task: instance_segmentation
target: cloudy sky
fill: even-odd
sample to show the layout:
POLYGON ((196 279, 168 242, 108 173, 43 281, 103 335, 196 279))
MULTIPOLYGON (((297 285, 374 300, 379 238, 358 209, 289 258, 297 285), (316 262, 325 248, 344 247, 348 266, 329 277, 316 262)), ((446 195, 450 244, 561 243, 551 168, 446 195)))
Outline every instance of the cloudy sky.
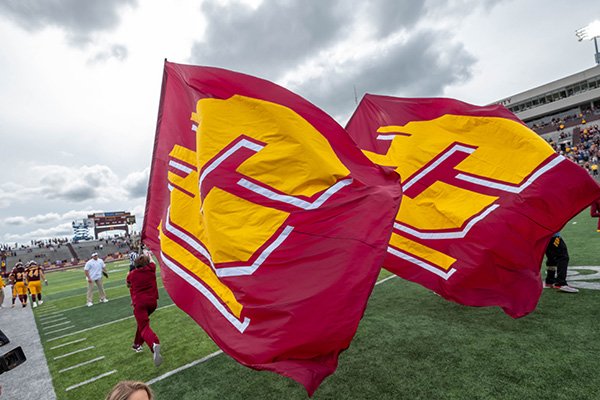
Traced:
POLYGON ((142 221, 152 150, 164 58, 174 62, 223 67, 272 80, 302 95, 345 125, 355 106, 355 94, 372 93, 408 97, 444 96, 482 105, 594 66, 593 41, 577 42, 574 31, 600 17, 599 0, 581 0, 576 3, 554 0, 368 0, 249 0, 243 1, 177 0, 0 0, 0 243, 26 243, 32 239, 72 236, 71 222, 95 211, 131 211, 142 221))

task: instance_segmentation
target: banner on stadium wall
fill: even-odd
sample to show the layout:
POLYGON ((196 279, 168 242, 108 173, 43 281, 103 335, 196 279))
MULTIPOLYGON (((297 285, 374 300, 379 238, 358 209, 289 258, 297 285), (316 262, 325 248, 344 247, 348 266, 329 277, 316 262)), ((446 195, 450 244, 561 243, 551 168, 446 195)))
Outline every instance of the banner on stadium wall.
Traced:
POLYGON ((520 317, 534 310, 541 293, 540 265, 550 236, 561 229, 567 221, 600 196, 600 187, 581 167, 559 155, 539 136, 532 131, 507 109, 499 105, 480 107, 450 99, 436 98, 400 98, 372 95, 365 95, 346 127, 347 132, 374 163, 394 168, 401 176, 403 191, 402 202, 395 220, 384 266, 402 278, 418 283, 455 302, 473 306, 499 306, 512 317, 520 317))
POLYGON ((383 262, 401 197, 400 179, 394 171, 376 166, 359 150, 346 133, 332 118, 302 98, 268 81, 221 69, 165 62, 162 90, 142 238, 143 242, 158 256, 165 288, 177 306, 190 315, 228 355, 247 366, 276 372, 301 382, 311 395, 323 379, 335 370, 339 353, 349 347, 383 262))

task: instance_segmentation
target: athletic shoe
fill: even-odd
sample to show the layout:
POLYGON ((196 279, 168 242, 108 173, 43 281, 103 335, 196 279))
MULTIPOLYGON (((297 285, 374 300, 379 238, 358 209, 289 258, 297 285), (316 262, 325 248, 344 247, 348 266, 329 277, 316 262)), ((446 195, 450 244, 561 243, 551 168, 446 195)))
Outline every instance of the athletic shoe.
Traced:
POLYGON ((133 344, 132 346, 132 350, 133 350, 137 353, 144 351, 143 350, 143 345, 139 345, 133 344))
POLYGON ((553 284, 545 283, 544 282, 543 287, 545 289, 554 287, 553 286, 553 284))
POLYGON ((162 357, 160 354, 160 344, 156 343, 154 343, 153 346, 153 357, 154 365, 157 367, 161 365, 163 361, 162 357))
POLYGON ((108 299, 106 298, 102 299, 101 298, 100 302, 105 303, 109 302, 108 301, 108 299))
POLYGON ((567 285, 557 286, 559 285, 556 285, 552 286, 560 291, 568 293, 578 293, 579 291, 578 289, 567 285))
POLYGON ((26 303, 22 303, 22 307, 24 308, 28 305, 26 303))
POLYGON ((41 300, 39 300, 38 304, 41 305, 43 304, 43 301, 41 300))
POLYGON ((13 304, 12 303, 11 308, 14 308, 15 306, 15 304, 13 304))
POLYGON ((93 304, 92 302, 88 302, 86 305, 88 306, 86 307, 90 307, 94 305, 93 304))
POLYGON ((33 302, 35 303, 32 303, 32 308, 36 308, 37 307, 37 303, 33 302))

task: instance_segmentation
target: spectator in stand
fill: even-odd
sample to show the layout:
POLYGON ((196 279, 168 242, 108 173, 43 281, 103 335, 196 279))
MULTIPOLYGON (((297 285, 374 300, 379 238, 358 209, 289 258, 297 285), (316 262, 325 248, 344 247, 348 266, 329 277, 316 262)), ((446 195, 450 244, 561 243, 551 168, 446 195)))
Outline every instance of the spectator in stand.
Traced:
POLYGON ((141 352, 144 341, 147 344, 153 354, 153 359, 155 366, 159 366, 162 362, 162 358, 160 352, 160 342, 158 337, 151 328, 149 317, 157 308, 158 294, 156 279, 156 268, 155 264, 151 262, 149 256, 141 255, 135 261, 135 269, 129 273, 126 280, 131 296, 134 316, 137 323, 137 327, 132 349, 137 352, 141 352))
POLYGON ((590 211, 591 217, 596 218, 598 218, 597 232, 600 232, 600 199, 597 199, 596 201, 591 204, 590 211))
POLYGON ((553 288, 568 293, 577 293, 579 290, 568 285, 566 279, 569 260, 568 250, 566 244, 560 235, 560 232, 556 232, 551 238, 547 246, 546 252, 547 260, 547 272, 545 280, 544 288, 553 288))
POLYGON ((88 283, 87 294, 87 306, 89 307, 93 306, 93 291, 94 283, 98 288, 100 302, 105 303, 109 301, 106 297, 103 286, 102 277, 103 275, 108 278, 106 267, 102 259, 98 258, 98 253, 93 252, 91 256, 91 259, 86 262, 84 269, 88 283))

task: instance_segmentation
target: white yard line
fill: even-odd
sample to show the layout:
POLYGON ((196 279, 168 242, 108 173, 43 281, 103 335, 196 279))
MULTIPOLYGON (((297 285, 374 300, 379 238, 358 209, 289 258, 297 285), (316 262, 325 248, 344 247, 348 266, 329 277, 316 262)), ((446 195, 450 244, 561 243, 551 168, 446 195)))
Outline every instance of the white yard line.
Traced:
POLYGON ((95 346, 89 346, 89 347, 81 349, 68 353, 58 356, 52 358, 55 360, 61 359, 68 356, 82 352, 90 350, 95 348, 95 346))
MULTIPOLYGON (((182 371, 207 361, 223 353, 222 349, 217 351, 206 356, 202 358, 189 363, 150 380, 146 382, 147 385, 151 385, 155 383, 165 379, 182 371)), ((396 277, 396 275, 392 275, 381 280, 376 282, 375 285, 383 283, 391 279, 396 277)))
POLYGON ((55 312, 43 314, 39 315, 39 312, 38 314, 41 321, 42 320, 50 318, 57 316, 56 314, 62 314, 62 311, 55 311, 55 312))
POLYGON ((177 373, 194 366, 209 360, 223 353, 224 351, 220 350, 202 358, 175 369, 162 375, 152 379, 145 384, 150 385, 167 378, 177 373))
POLYGON ((83 339, 79 339, 69 342, 59 345, 50 348, 50 350, 51 350, 63 347, 69 345, 81 342, 87 340, 87 338, 81 338, 83 339))
POLYGON ((52 334, 58 332, 64 331, 75 327, 76 326, 73 325, 63 328, 48 332, 45 332, 46 335, 52 334))
POLYGON ((68 391, 93 382, 97 380, 110 375, 117 372, 117 370, 113 370, 106 373, 97 376, 87 380, 71 386, 66 388, 65 391, 68 391))
POLYGON ((39 311, 51 311, 57 307, 55 304, 48 304, 44 305, 41 305, 39 306, 44 308, 39 311))
MULTIPOLYGON (((91 327, 87 328, 74 332, 46 340, 46 342, 50 342, 56 340, 66 337, 89 331, 94 329, 99 328, 116 323, 132 318, 134 318, 133 314, 132 316, 125 317, 117 320, 111 321, 106 323, 91 327)), ((170 304, 165 306, 157 308, 157 310, 156 311, 170 307, 174 306, 176 304, 170 304)))
MULTIPOLYGON (((88 306, 85 304, 82 305, 73 307, 59 311, 62 312, 60 313, 76 309, 82 308, 86 308, 88 306)), ((130 297, 130 295, 125 295, 123 296, 111 298, 112 300, 116 300, 127 297, 130 297)), ((85 297, 85 295, 82 296, 85 297)))
POLYGON ((56 322, 62 320, 67 319, 67 317, 63 316, 60 317, 55 319, 48 320, 42 321, 40 321, 41 326, 42 325, 46 325, 47 324, 56 322))
MULTIPOLYGON (((68 299, 77 297, 85 299, 86 297, 86 292, 82 292, 74 295, 58 298, 53 300, 54 301, 60 301, 68 299)), ((117 287, 105 288, 104 288, 108 298, 108 293, 114 289, 119 289, 123 287, 124 286, 115 286, 117 287)), ((118 297, 116 298, 129 297, 129 295, 126 295, 118 297)))
MULTIPOLYGON (((61 301, 67 299, 78 297, 85 298, 86 294, 86 292, 82 292, 77 294, 69 296, 59 298, 55 299, 51 299, 51 301, 61 301)), ((108 294, 109 291, 112 291, 116 289, 121 289, 126 281, 123 281, 123 285, 116 286, 114 287, 110 287, 108 288, 104 287, 106 293, 108 294)), ((117 297, 115 297, 115 299, 125 297, 129 297, 129 293, 128 295, 117 297)), ((159 286, 158 288, 159 290, 165 286, 159 286)))
POLYGON ((61 373, 74 369, 78 368, 82 366, 90 364, 103 359, 106 357, 104 356, 99 356, 101 357, 94 358, 94 359, 83 362, 70 367, 68 367, 58 371, 60 373, 61 373))
POLYGON ((388 277, 376 282, 375 285, 377 285, 385 282, 391 279, 396 277, 396 275, 392 275, 388 277))
POLYGON ((64 322, 63 322, 53 325, 42 327, 44 330, 47 329, 53 328, 64 325, 72 323, 70 322, 72 321, 68 320, 64 322))

